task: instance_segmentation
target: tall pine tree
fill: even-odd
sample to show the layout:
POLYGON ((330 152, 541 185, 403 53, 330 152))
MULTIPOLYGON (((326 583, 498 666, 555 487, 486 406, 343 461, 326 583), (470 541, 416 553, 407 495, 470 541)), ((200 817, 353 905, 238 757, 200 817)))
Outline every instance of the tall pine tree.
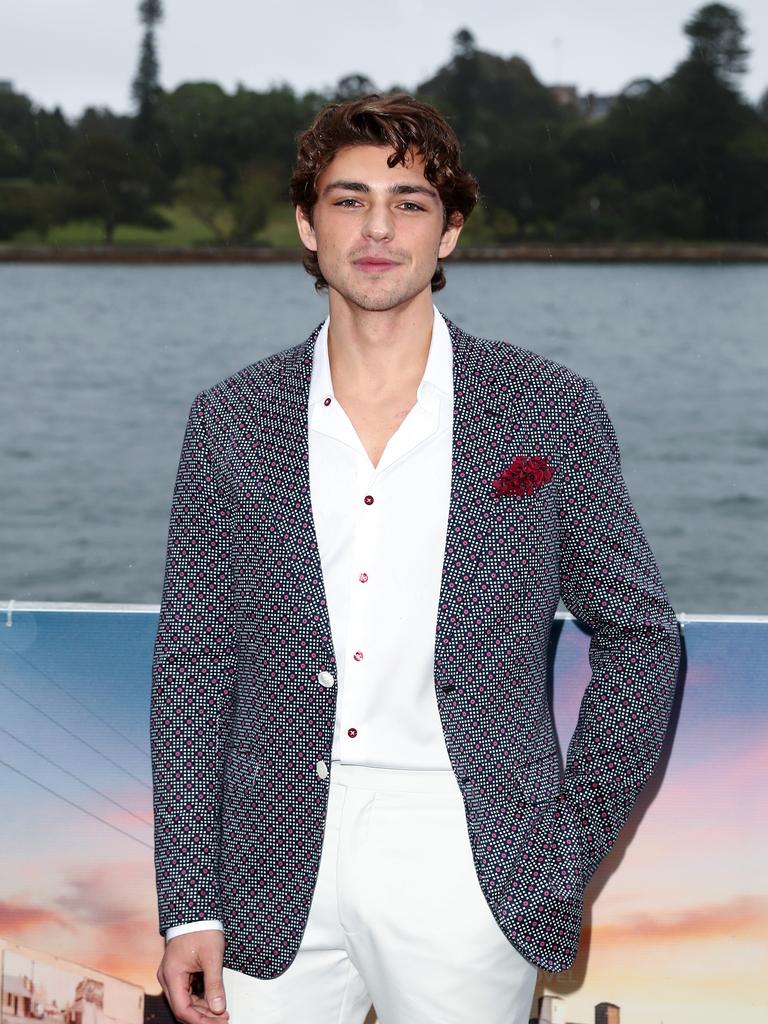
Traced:
POLYGON ((132 96, 136 104, 137 110, 133 127, 135 142, 146 149, 152 148, 156 140, 156 116, 157 104, 162 91, 159 81, 159 65, 155 40, 155 27, 163 18, 162 0, 139 0, 139 13, 144 29, 137 72, 132 84, 132 96))

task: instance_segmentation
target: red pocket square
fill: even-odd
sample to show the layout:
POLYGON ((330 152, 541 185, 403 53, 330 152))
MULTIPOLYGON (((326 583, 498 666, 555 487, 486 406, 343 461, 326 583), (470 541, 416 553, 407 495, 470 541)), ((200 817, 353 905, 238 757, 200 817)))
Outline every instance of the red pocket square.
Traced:
POLYGON ((506 496, 515 496, 530 495, 544 484, 549 482, 554 474, 554 467, 549 464, 546 457, 538 456, 517 456, 510 465, 503 470, 499 477, 492 481, 493 486, 499 495, 506 496))

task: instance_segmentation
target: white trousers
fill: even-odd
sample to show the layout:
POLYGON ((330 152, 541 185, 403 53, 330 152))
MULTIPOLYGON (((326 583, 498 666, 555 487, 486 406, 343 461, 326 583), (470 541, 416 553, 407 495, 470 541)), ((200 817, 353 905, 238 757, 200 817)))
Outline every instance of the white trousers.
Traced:
POLYGON ((333 762, 326 827, 317 883, 306 927, 296 959, 278 979, 257 979, 225 967, 224 984, 231 1024, 362 1024, 373 1003, 380 1024, 528 1024, 538 969, 522 957, 506 939, 484 899, 474 867, 461 794, 452 771, 410 771, 346 765, 333 762))

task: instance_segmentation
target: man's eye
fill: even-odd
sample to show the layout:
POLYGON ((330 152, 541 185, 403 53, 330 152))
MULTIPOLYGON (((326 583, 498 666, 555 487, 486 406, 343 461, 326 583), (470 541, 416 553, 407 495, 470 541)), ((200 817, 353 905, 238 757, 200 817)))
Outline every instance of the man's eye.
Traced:
POLYGON ((412 210, 420 211, 424 209, 421 205, 411 201, 406 201, 401 204, 401 207, 406 208, 412 210))
POLYGON ((345 198, 336 202, 334 205, 342 207, 350 207, 358 204, 358 200, 351 198, 345 198))

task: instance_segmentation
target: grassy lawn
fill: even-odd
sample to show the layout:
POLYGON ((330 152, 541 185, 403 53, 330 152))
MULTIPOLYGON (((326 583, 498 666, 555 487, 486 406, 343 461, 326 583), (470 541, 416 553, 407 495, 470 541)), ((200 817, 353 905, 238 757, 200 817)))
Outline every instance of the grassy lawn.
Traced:
MULTIPOLYGON (((194 217, 186 207, 177 205, 170 207, 158 207, 159 212, 172 222, 172 227, 165 230, 156 230, 126 225, 117 226, 114 237, 115 243, 172 246, 186 246, 215 243, 215 237, 209 229, 194 217)), ((289 203, 280 203, 273 208, 266 228, 256 237, 256 241, 279 247, 299 247, 292 208, 289 203)), ((74 221, 52 228, 44 244, 59 246, 99 244, 104 241, 101 225, 93 221, 74 221)), ((40 240, 30 229, 16 234, 12 244, 40 244, 40 240)))

